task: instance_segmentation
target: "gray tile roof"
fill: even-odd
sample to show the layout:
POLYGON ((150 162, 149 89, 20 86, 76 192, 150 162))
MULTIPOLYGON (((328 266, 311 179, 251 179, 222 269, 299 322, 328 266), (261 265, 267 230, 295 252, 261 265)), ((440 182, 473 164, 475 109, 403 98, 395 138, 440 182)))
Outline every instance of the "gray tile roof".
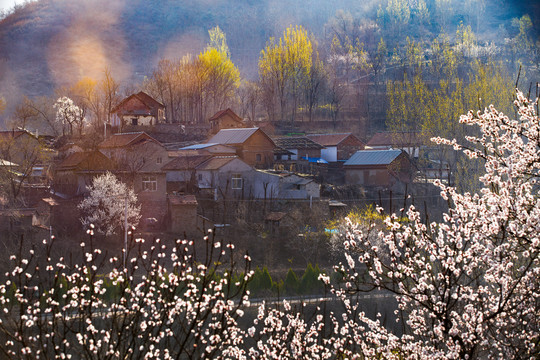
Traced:
POLYGON ((235 129, 221 129, 218 133, 208 140, 208 143, 227 144, 242 144, 257 131, 260 129, 258 128, 239 128, 235 129))
POLYGON ((403 152, 400 150, 360 150, 351 156, 351 158, 344 163, 344 166, 351 166, 358 165, 356 166, 375 165, 387 165, 391 163, 403 152))
POLYGON ((277 138, 273 139, 277 146, 286 149, 320 149, 324 147, 316 142, 306 137, 283 137, 281 138, 277 138))

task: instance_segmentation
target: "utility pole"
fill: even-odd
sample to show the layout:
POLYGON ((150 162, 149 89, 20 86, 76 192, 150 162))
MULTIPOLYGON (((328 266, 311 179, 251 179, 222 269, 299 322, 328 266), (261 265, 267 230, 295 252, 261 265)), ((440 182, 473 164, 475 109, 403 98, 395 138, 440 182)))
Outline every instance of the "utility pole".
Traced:
POLYGON ((127 263, 127 253, 128 249, 127 247, 128 227, 128 197, 127 186, 126 189, 125 199, 124 220, 124 230, 125 228, 124 235, 124 268, 126 267, 127 263))

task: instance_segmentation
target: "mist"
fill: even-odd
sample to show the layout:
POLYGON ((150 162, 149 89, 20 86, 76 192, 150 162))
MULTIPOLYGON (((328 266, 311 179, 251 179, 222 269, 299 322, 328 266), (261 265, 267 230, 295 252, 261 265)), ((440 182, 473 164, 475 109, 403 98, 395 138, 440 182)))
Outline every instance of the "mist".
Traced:
MULTIPOLYGON (((217 25, 226 33, 232 59, 245 79, 256 80, 258 75, 257 65, 260 52, 271 37, 280 37, 285 28, 291 25, 302 25, 315 36, 321 46, 329 44, 327 22, 341 9, 347 11, 359 22, 377 20, 377 10, 386 6, 387 0, 360 1, 338 0, 331 1, 311 0, 300 2, 293 0, 252 0, 240 2, 231 0, 178 1, 168 0, 98 1, 38 0, 11 8, 0 22, 0 92, 7 102, 7 108, 2 117, 6 118, 23 95, 31 97, 53 94, 55 89, 72 85, 83 77, 99 79, 105 69, 109 69, 114 77, 123 84, 137 84, 150 75, 158 61, 163 58, 176 59, 189 54, 196 55, 203 50, 208 38, 208 30, 217 25)), ((508 27, 512 18, 530 13, 537 34, 538 4, 529 2, 486 1, 473 28, 479 41, 496 41, 500 25, 508 27)), ((456 11, 450 16, 449 35, 454 34, 458 24, 466 19, 456 11)), ((0 6, 10 6, 14 1, 2 0, 0 6)), ((434 10, 434 1, 426 1, 429 9, 434 10)), ((402 34, 413 37, 419 34, 402 34)))

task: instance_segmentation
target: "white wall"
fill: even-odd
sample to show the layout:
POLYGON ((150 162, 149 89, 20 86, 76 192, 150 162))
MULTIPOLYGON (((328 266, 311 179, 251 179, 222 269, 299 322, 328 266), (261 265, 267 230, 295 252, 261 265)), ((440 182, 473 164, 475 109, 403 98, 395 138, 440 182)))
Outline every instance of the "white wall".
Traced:
POLYGON ((321 150, 321 158, 329 162, 336 162, 337 160, 337 147, 327 147, 322 149, 321 150))

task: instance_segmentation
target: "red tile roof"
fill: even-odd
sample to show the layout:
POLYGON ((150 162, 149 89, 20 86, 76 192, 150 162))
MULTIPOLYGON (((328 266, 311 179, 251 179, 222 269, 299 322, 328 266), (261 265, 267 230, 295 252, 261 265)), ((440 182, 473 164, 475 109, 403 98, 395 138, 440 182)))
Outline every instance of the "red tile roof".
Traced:
POLYGON ((71 154, 67 157, 59 164, 57 165, 56 170, 60 171, 79 170, 112 170, 114 167, 114 163, 107 157, 97 150, 92 152, 76 152, 71 154))
POLYGON ((111 113, 115 112, 131 99, 135 98, 142 102, 144 105, 150 109, 161 108, 165 108, 165 106, 147 94, 141 91, 142 92, 136 93, 138 94, 133 94, 124 99, 117 105, 111 110, 111 113))
POLYGON ((241 123, 242 122, 242 118, 241 118, 233 111, 229 108, 227 108, 227 109, 219 111, 210 118, 209 121, 215 121, 227 114, 231 116, 233 119, 234 120, 241 123))
POLYGON ((133 145, 146 140, 155 142, 161 145, 161 143, 153 138, 149 135, 144 132, 133 132, 131 133, 121 133, 115 134, 110 137, 106 139, 101 143, 99 145, 100 148, 118 148, 133 145))
POLYGON ((332 134, 311 134, 307 135, 308 138, 324 146, 336 146, 346 139, 351 136, 363 146, 363 142, 361 141, 355 136, 351 133, 334 133, 332 134))

